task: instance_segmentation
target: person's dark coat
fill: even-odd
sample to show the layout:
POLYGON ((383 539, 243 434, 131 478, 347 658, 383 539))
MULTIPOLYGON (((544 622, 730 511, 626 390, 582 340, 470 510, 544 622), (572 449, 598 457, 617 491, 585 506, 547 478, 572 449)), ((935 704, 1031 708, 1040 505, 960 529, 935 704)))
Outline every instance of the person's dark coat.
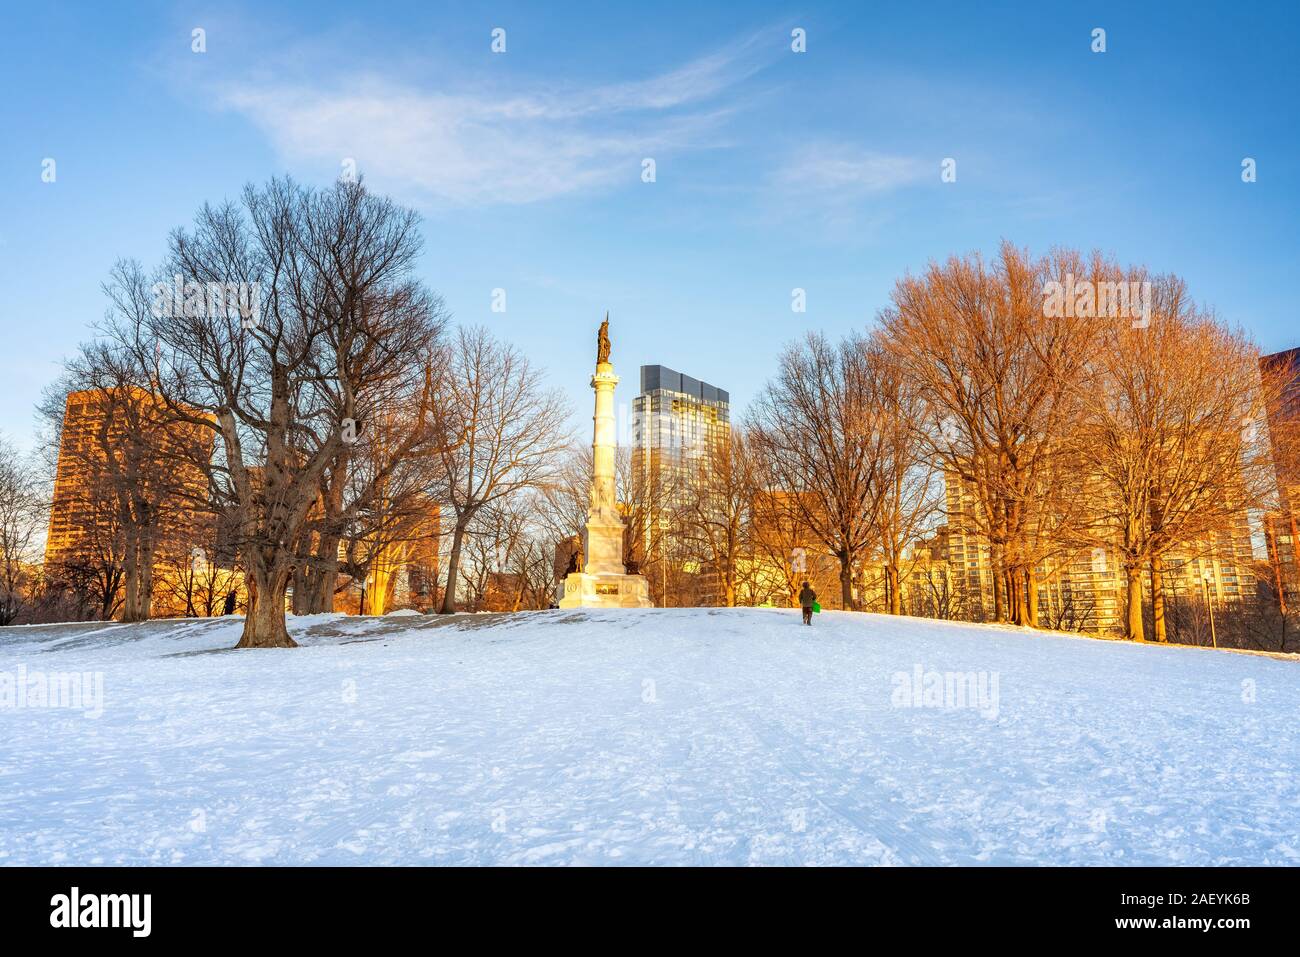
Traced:
POLYGON ((230 615, 234 612, 236 604, 236 593, 232 590, 226 597, 223 609, 223 615, 230 615))
POLYGON ((798 596, 801 608, 808 609, 812 608, 816 600, 816 592, 810 587, 805 586, 800 591, 798 596))

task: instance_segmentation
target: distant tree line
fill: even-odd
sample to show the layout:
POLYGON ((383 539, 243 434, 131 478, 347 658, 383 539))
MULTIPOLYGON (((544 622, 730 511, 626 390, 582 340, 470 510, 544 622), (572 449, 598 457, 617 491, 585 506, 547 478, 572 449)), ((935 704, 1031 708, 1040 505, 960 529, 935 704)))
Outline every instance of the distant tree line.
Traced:
MULTIPOLYGON (((140 620, 153 614, 212 615, 239 589, 243 647, 292 646, 284 614, 330 612, 360 587, 359 612, 386 609, 398 567, 417 575, 427 609, 516 610, 549 606, 586 517, 592 451, 568 431, 570 408, 523 353, 480 328, 452 327, 441 299, 412 277, 422 246, 416 214, 351 182, 316 189, 276 179, 230 203, 203 206, 190 227, 174 230, 155 269, 120 261, 104 287, 111 308, 38 409, 47 430, 43 463, 0 453, 0 623, 76 616, 140 620), (42 568, 37 552, 58 452, 82 479, 86 532, 75 557, 42 568), (91 394, 103 425, 64 443, 66 397, 91 394)), ((1126 638, 1192 634, 1194 596, 1165 594, 1167 569, 1252 517, 1286 510, 1279 471, 1294 475, 1297 443, 1282 409, 1289 374, 1261 368, 1255 344, 1192 301, 1182 280, 1063 249, 1037 258, 1006 243, 993 260, 958 256, 901 279, 873 323, 836 341, 814 331, 785 347, 769 380, 726 436, 679 469, 635 469, 630 448, 619 450, 618 482, 628 568, 646 576, 656 605, 789 605, 808 579, 827 607, 1089 629, 1097 610, 1040 574, 1078 554, 1101 549, 1122 564, 1126 638), (988 552, 991 611, 936 567, 926 545, 957 524, 988 552), (1059 289, 1091 291, 1061 307, 1059 289), (1040 607, 1040 588, 1058 596, 1050 612, 1040 607)), ((1228 642, 1283 649, 1296 624, 1281 588, 1269 599, 1268 568, 1258 567, 1261 611, 1224 624, 1228 642)))

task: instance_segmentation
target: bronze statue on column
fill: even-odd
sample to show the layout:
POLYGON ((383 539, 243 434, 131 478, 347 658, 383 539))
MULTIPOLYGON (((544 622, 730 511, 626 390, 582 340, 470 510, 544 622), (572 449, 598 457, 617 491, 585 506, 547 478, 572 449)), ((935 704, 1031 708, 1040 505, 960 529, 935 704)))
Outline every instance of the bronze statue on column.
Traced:
POLYGON ((598 341, 597 364, 609 362, 610 351, 611 345, 608 333, 609 319, 607 312, 604 320, 599 328, 598 337, 598 341))

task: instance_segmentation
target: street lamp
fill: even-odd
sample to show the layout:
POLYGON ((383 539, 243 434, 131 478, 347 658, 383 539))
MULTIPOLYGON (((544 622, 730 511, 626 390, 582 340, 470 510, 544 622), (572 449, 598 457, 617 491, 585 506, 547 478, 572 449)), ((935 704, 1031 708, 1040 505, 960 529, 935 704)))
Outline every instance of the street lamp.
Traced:
POLYGON ((1215 626, 1213 605, 1210 594, 1210 584, 1212 577, 1212 571, 1208 568, 1204 568, 1202 575, 1205 596, 1209 617, 1213 647, 1217 649, 1217 638, 1215 626))

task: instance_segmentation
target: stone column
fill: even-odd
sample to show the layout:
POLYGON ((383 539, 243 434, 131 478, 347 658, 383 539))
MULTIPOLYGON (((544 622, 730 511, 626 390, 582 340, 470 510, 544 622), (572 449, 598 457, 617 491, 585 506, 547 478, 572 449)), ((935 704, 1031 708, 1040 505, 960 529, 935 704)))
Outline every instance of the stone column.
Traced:
POLYGON ((595 402, 593 440, 593 485, 591 493, 591 511, 589 517, 604 516, 616 517, 616 498, 615 459, 617 442, 614 406, 614 392, 620 378, 613 372, 612 364, 606 362, 598 364, 597 369, 590 382, 595 394, 595 402))
POLYGON ((585 571, 591 574, 625 574, 622 557, 624 523, 617 511, 616 496, 615 460, 617 443, 614 392, 619 379, 609 362, 599 362, 590 382, 595 394, 593 441, 593 479, 584 553, 585 571))

